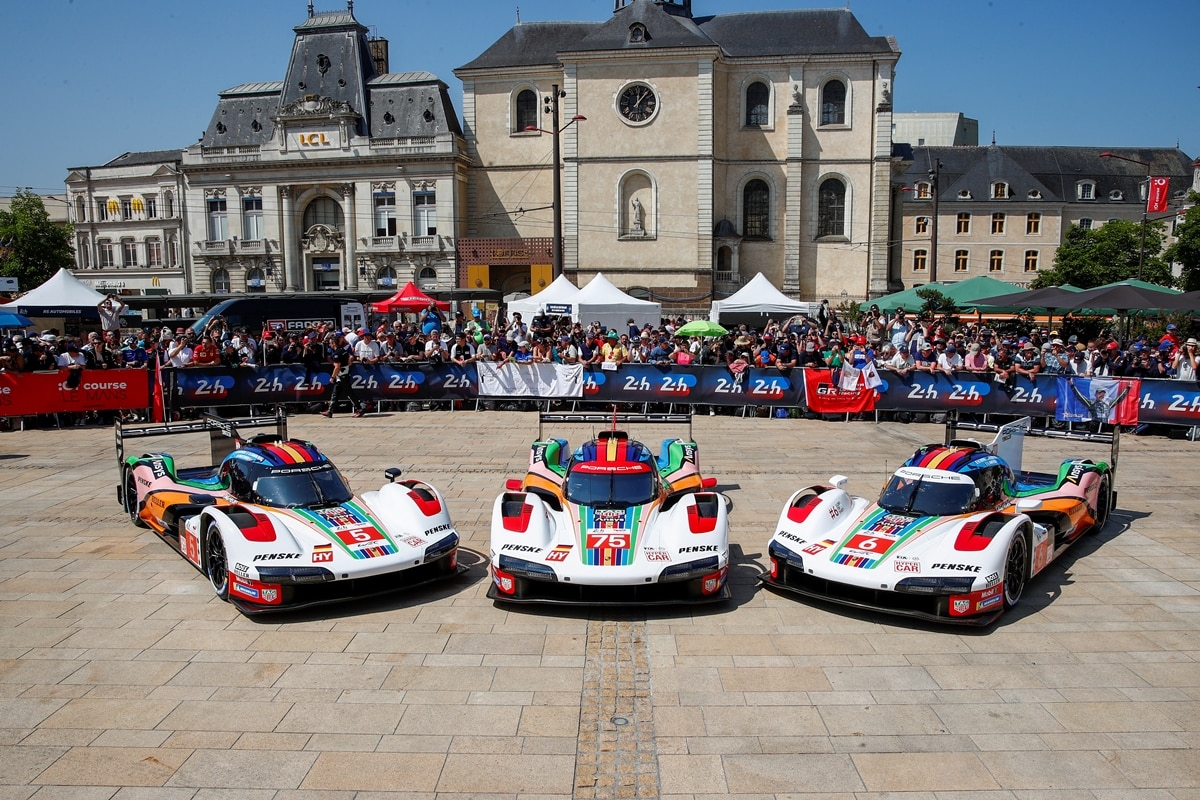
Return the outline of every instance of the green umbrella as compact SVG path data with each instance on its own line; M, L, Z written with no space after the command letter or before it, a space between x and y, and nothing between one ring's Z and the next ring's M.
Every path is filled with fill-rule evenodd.
M685 336L717 337L726 335L728 330L716 323L705 320L692 320L674 331L676 335Z

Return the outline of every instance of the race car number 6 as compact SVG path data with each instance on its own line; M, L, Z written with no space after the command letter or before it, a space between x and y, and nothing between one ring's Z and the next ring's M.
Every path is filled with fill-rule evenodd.
M875 538L864 538L866 539L861 539L852 543L852 546L858 549L871 551L877 548L879 539Z

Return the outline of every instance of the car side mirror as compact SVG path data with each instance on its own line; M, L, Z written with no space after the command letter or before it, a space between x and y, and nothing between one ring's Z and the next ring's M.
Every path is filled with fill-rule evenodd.
M830 483L835 489L844 490L849 482L849 477L842 475L835 475L830 478Z
M519 479L506 479L505 486L506 490L511 491L523 491L523 482Z
M716 478L712 477L702 478L702 488L707 489L712 489L716 487L718 482Z
M385 470L384 474L386 479L390 482L395 482L397 478L399 478L401 474L401 469L398 467L393 467Z
M1037 510L1042 507L1042 502L1038 499L1030 497L1031 498L1022 498L1018 500L1016 506L1018 511L1023 512L1029 512Z

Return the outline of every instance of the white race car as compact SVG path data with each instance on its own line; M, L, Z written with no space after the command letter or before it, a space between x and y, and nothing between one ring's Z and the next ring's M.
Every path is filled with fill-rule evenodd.
M604 415L543 414L540 422L613 422L613 428L571 450L566 440L541 437L532 445L529 468L524 480L508 480L507 490L495 500L492 517L490 555L492 583L487 596L500 601L596 604L641 604L707 602L727 599L730 595L726 582L729 556L726 498L712 490L717 481L700 476L694 440L665 439L656 458L646 446L615 427L618 422L691 423L688 414Z
M275 423L278 432L243 440L234 422L211 415L195 422L116 427L120 478L118 499L134 523L150 528L208 577L215 592L247 614L286 610L394 591L457 575L458 536L440 492L421 480L399 480L400 469L386 470L387 485L356 497L337 468L311 443L287 438L285 418L279 413L273 418L237 421L243 428ZM212 436L214 466L179 468L170 454L156 453L125 457L124 441L129 438L206 431Z
M1018 603L1028 582L1084 534L1103 527L1116 500L1113 482L1119 433L1073 437L1112 443L1110 462L1073 458L1062 461L1057 474L1021 471L1023 439L1032 427L1028 417L1001 427L991 444L955 439L953 415L945 444L923 446L889 479L876 502L847 493L848 477L834 476L828 485L811 486L794 493L786 503L768 547L770 569L761 579L770 587L852 606L943 622L987 624ZM994 431L995 426L973 426Z

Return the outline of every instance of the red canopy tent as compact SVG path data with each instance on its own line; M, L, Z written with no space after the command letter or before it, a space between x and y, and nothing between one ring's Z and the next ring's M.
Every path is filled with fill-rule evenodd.
M372 304L372 311L376 313L411 312L418 312L426 308L430 302L435 302L432 298L422 292L410 281L394 295L386 300L378 302ZM438 309L445 311L450 310L450 303L436 300Z

